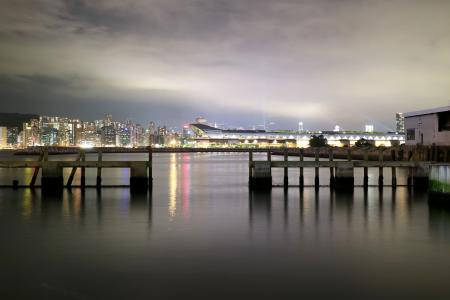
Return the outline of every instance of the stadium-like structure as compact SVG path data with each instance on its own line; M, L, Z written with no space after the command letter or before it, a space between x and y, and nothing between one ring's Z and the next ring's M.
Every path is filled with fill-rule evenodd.
M195 141L197 145L206 147L215 145L220 146L231 146L248 145L252 144L263 147L266 146L287 145L291 147L308 147L311 136L323 135L327 140L329 145L334 146L353 146L359 139L364 139L376 146L392 146L402 144L406 141L403 134L393 133L378 133L356 132L337 132L329 131L307 132L283 131L251 130L240 130L236 129L228 130L221 129L200 123L195 123L189 125L195 135Z

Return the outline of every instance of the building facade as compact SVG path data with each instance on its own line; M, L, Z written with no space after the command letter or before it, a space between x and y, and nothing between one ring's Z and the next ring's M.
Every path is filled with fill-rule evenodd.
M437 108L407 113L405 115L406 145L450 145L450 106Z

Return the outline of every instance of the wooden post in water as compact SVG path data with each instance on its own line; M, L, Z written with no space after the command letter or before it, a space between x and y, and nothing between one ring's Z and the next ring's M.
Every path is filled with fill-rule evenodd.
M81 171L80 182L81 188L85 189L85 169L87 169L83 166L81 166ZM81 162L85 162L86 160L86 154L84 150L81 150L81 154L80 152L81 158Z
M271 151L269 148L267 151L267 161L270 162L271 162Z
M303 167L300 167L299 170L300 173L299 178L299 184L300 188L303 188L304 186L304 172ZM301 148L299 150L299 161L302 162L304 161L304 150L305 149Z
M319 188L320 183L319 174L319 168L317 165L315 168L315 187L316 189ZM319 148L315 148L315 161L318 162L319 160Z
M253 155L252 149L250 149L249 152L249 186L250 188L253 187L253 182L252 171Z
M368 167L364 167L363 169L364 171L363 184L364 188L368 188L369 177L368 176ZM369 161L368 152L368 148L364 149L364 161Z
M380 164L379 169L379 175L378 182L379 188L383 188L384 182L383 184L384 179L383 174L383 167L381 165L383 161L383 153L384 149L382 148L380 148L379 151L379 160Z
M32 178L29 185L32 188L34 188L37 178L40 168L41 167L35 167L34 170ZM42 162L44 157L44 153L45 152L41 151L38 161Z
M151 144L148 148L148 183L148 188L151 189L152 189L153 178L152 173L152 166L153 154L152 147Z
M48 158L49 152L48 154L48 149L46 146L44 149L43 157L42 161L46 162L47 160L48 162Z
M99 166L97 168L96 186L97 189L100 189L102 184L102 167L100 165L102 161L102 151L100 148L98 151L98 160Z
M330 167L330 188L333 188L334 186L335 179L334 172L334 168L332 167ZM333 157L333 148L330 148L329 151L329 161L332 162L334 158Z
M42 162L41 167L42 165L42 174L41 185L43 193L58 193L63 190L64 183L63 179L62 168L60 167L58 162L52 161L48 161L48 150L49 149L45 148Z
M77 167L75 167L77 166L73 167L69 176L67 183L67 187L69 187L69 189L72 185L73 180L76 173ZM76 161L80 161L81 157L81 151L80 151L77 156Z
M283 183L284 183L283 185L285 189L288 187L288 168L286 165L284 168L284 179ZM284 162L287 162L288 160L288 150L287 146L284 150Z
M392 187L396 189L397 183L396 168L395 166L391 168L392 172ZM392 149L391 152L391 159L392 161L396 161L397 159L396 153L396 149Z
M413 184L413 180L414 174L413 170L415 170L411 167L409 167L408 170L407 184L408 188L412 188Z

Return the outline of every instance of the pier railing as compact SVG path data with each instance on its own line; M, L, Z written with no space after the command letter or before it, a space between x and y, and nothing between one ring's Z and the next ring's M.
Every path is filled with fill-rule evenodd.
M354 188L354 169L363 168L363 186L368 188L369 178L368 168L378 168L378 186L382 188L385 184L383 173L385 168L391 169L392 178L391 186L397 187L397 169L404 168L408 170L408 175L407 185L416 188L427 188L430 181L432 186L445 187L444 191L448 191L449 181L448 168L450 157L450 147L410 147L402 146L387 148L340 148L324 147L320 148L248 149L240 149L238 152L249 152L249 184L251 188L264 189L272 187L272 168L282 168L284 172L283 187L289 187L289 169L299 169L298 186L304 187L304 168L314 168L314 186L320 187L320 169L329 169L329 186L338 189ZM105 187L102 183L102 169L107 168L130 168L129 186L133 189L146 189L152 187L152 164L154 148L149 147L144 150L148 155L148 159L144 161L108 161L103 159L103 149L96 149L97 160L86 160L86 151L79 149L75 161L55 160L49 160L49 148L40 148L39 158L34 161L16 160L0 161L0 168L30 168L34 169L33 175L29 183L21 186L36 187L38 173L42 172L41 187L45 189L60 189L65 186L72 187L74 178L78 168L80 172L80 184L82 188L86 187L85 179L86 168L97 168L96 188ZM257 152L267 153L267 160L254 160L253 155ZM63 171L66 167L72 169L66 182L64 182ZM272 155L283 155L283 160L272 160ZM14 180L12 186L19 187L19 182ZM211 151L204 150L196 152L217 152L217 148ZM223 152L236 152L229 149L223 149ZM436 183L443 178L443 185ZM310 156L315 160L304 160ZM293 155L294 159L289 160ZM139 149L141 154L143 149Z
M357 149L351 148L338 149L329 147L318 148L299 149L267 150L267 160L253 160L253 152L249 152L249 187L256 189L266 189L272 187L272 168L284 168L283 187L289 187L289 176L288 170L295 168L299 170L298 186L304 187L304 168L314 168L314 187L320 187L320 169L328 168L330 172L329 186L338 189L354 188L354 169L363 168L363 187L369 187L368 168L378 168L378 187L385 187L384 176L384 168L391 169L392 179L390 186L397 187L397 168L404 168L408 170L407 186L424 189L428 188L430 170L431 166L438 163L432 159L448 161L450 157L447 150L442 152L432 151L433 148L422 147L372 148ZM283 155L284 159L280 161L271 160L273 154ZM314 157L312 161L305 161L304 157ZM288 160L291 156L298 157L298 160Z

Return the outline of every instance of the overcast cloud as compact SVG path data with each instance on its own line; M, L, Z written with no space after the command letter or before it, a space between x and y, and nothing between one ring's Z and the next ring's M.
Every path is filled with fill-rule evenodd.
M0 6L0 92L2 111L68 115L86 118L99 118L109 111L119 118L129 117L142 122L154 120L177 126L202 115L211 121L244 126L272 121L280 127L294 128L299 120L304 121L306 127L331 129L335 124L351 129L362 129L365 124L371 123L381 130L392 129L395 111L408 111L450 104L450 0L391 0L387 1L325 0L300 1L284 0L111 0L98 1L66 0L2 0Z

